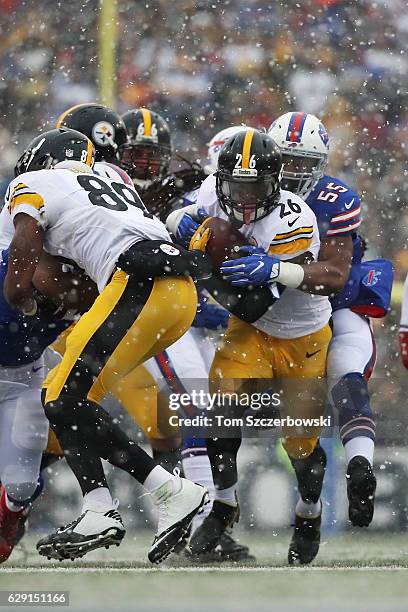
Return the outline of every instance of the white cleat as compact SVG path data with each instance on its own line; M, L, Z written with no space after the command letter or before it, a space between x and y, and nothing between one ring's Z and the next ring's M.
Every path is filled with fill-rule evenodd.
M77 519L65 526L60 528L54 533L40 540L37 544L37 549L40 555L59 560L78 558L93 550L104 547L107 548L115 543L118 547L125 534L125 529L116 505L107 511L98 512L88 509Z
M153 502L157 507L159 514L159 521L156 535L148 555L149 560L153 563L160 563L172 552L182 544L184 539L187 540L191 524L194 517L208 501L208 491L203 487L184 478L177 477L170 480L159 487L151 494Z

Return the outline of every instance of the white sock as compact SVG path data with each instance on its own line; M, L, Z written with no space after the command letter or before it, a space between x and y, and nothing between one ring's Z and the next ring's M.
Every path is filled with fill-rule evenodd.
M211 468L210 462L208 456L206 455L195 455L183 457L182 462L183 470L186 478L201 485L207 489L210 497L210 503L204 505L202 513L196 515L192 524L192 534L200 526L211 510L215 492Z
M215 489L215 499L223 502L227 504L235 507L237 506L236 491L236 486L234 485L230 487L225 489Z
M314 518L318 517L321 513L321 503L320 499L315 503L312 502L308 503L304 501L300 498L296 506L295 513L299 516L305 518Z
M5 496L5 504L8 510L9 510L12 512L18 512L22 510L24 506L19 504L16 504L9 499L7 493Z
M174 475L170 473L161 466L157 465L149 474L143 484L143 485L150 494L159 487L167 482L172 480L176 485L179 481L179 477Z
M85 510L92 510L96 512L101 512L109 510L113 507L113 501L109 489L105 487L98 487L84 496L83 502L83 506L82 511L85 512Z
M363 436L359 436L350 440L344 445L347 465L353 457L358 456L363 456L370 462L371 466L373 465L374 445L374 441L367 437Z

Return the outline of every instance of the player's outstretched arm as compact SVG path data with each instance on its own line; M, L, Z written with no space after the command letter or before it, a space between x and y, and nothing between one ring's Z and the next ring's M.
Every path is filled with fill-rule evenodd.
M14 219L15 233L9 248L9 263L4 286L4 294L7 301L14 307L21 311L28 316L33 316L37 311L37 304L33 294L33 286L32 282L35 271L43 250L44 232L42 228L34 218L24 213L16 214Z
M298 289L311 293L330 296L341 291L344 287L346 283L350 273L353 251L353 246L351 236L347 235L348 236L334 237L324 239L321 244L319 254L319 261L310 263L302 266L304 271L304 278Z

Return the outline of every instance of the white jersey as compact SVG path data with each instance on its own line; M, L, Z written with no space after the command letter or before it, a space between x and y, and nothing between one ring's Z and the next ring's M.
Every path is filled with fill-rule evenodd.
M298 196L290 192L282 190L279 205L268 215L262 219L241 227L240 231L254 244L282 260L289 260L309 251L317 261L320 246L320 242L316 217L308 205ZM272 336L280 338L296 338L313 333L324 327L330 319L331 309L329 299L324 296L313 295L296 289L286 288L281 297L259 320L255 322L254 326ZM202 183L197 200L197 206L206 210L209 215L229 219L221 208L215 191L215 176L211 175Z
M8 248L14 235L14 225L10 214L8 210L6 204L2 209L0 213L0 250Z
M59 170L53 169L25 173L14 179L8 187L3 214L9 214L9 219L2 224L8 225L18 213L25 213L37 220L45 232L44 249L52 255L64 257L73 261L84 270L98 286L99 291L103 290L113 271L119 256L135 243L144 240L171 240L165 226L155 217L149 214L134 189L127 185L95 175L78 173L63 169Z

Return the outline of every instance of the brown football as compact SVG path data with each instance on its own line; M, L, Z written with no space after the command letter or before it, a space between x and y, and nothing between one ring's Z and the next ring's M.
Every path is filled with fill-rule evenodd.
M228 259L234 259L243 255L237 252L242 245L248 245L248 240L239 230L235 228L227 221L217 217L210 217L207 221L205 227L211 229L211 234L208 242L206 246L206 252L211 258L215 266L220 266L222 262Z

